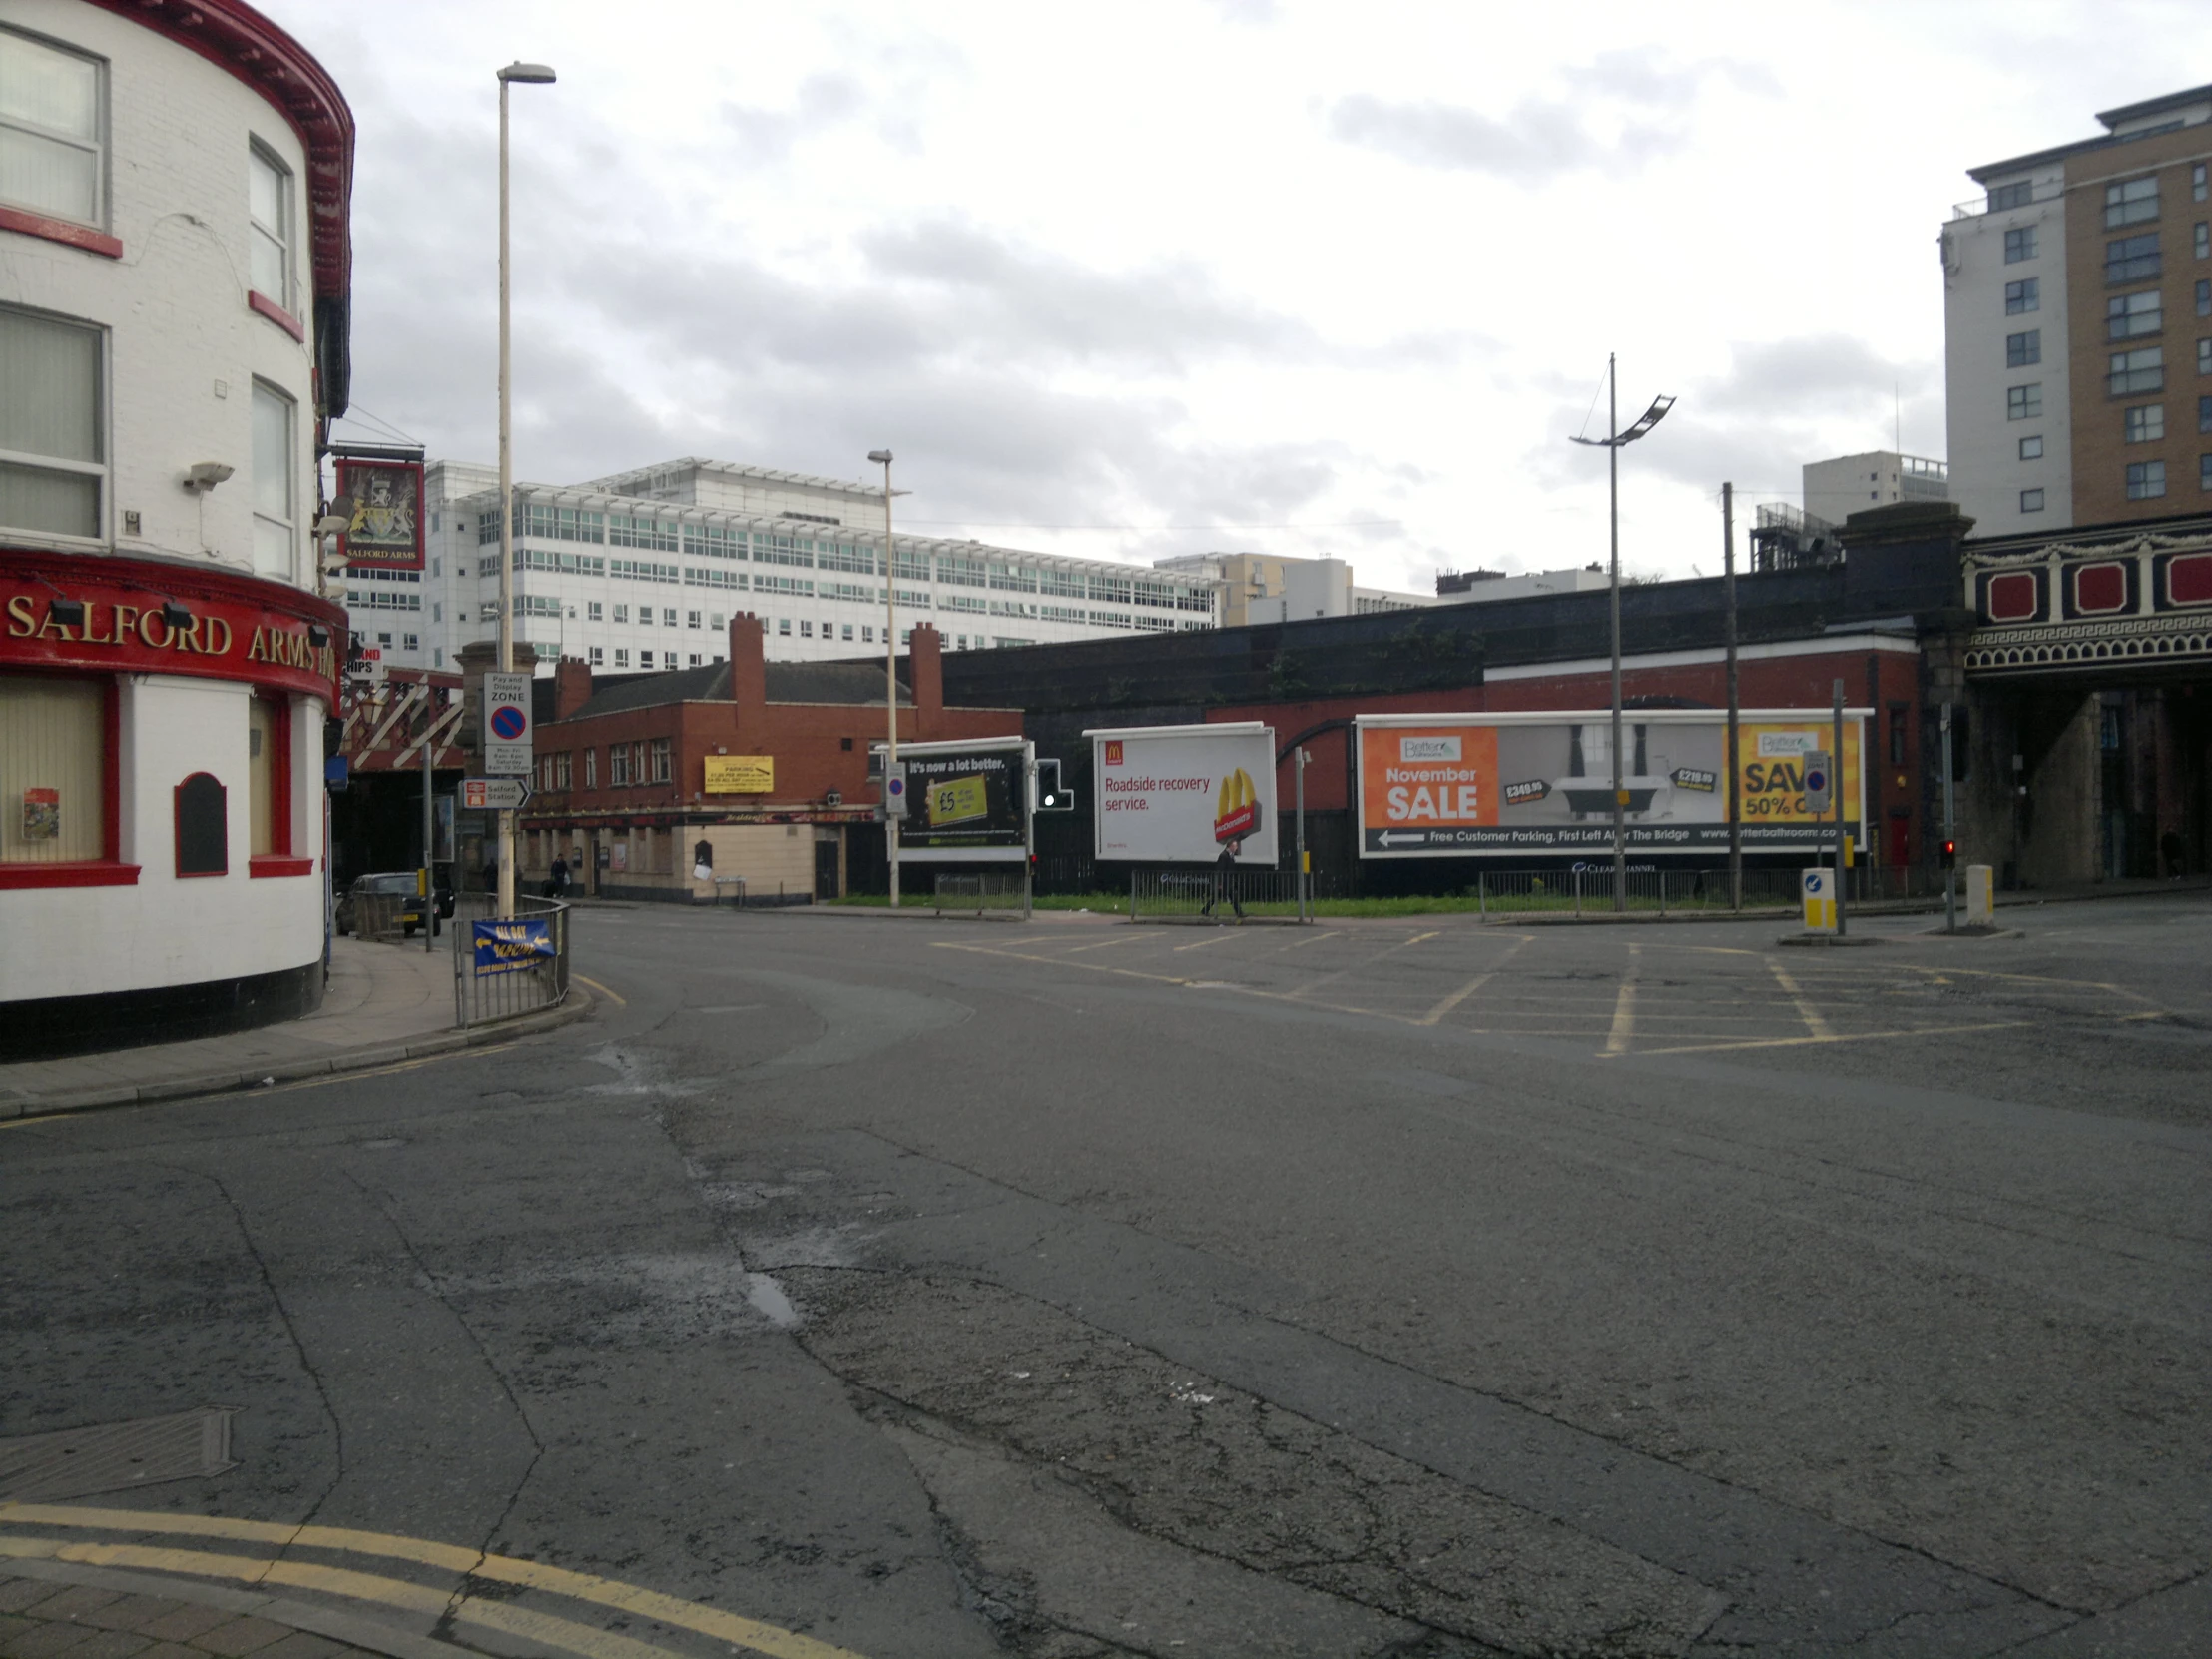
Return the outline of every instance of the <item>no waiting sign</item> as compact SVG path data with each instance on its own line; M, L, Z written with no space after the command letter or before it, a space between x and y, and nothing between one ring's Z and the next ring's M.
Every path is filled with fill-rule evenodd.
M533 748L530 711L532 676L527 673L492 673L484 675L482 694L483 719L482 750L484 772L491 775L524 776L533 771Z

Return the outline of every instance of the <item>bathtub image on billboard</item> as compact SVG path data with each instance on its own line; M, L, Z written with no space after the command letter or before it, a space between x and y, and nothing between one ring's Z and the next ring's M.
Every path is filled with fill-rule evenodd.
M1361 855L1369 857L1574 853L1611 849L1613 801L1612 729L1605 711L1359 718ZM1728 845L1726 718L1715 711L1630 711L1622 720L1621 782L1628 846L1640 852L1708 852ZM1834 841L1835 822L1809 812L1804 793L1803 758L1832 742L1831 711L1747 710L1739 722L1739 779L1744 847L1753 851L1813 851ZM1846 712L1843 832L1861 836L1859 738L1861 711Z

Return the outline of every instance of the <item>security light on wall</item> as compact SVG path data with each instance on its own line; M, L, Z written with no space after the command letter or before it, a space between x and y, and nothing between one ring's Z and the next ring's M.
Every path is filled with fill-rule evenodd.
M226 463L204 461L190 465L182 482L188 491L202 492L211 489L232 477L236 468Z

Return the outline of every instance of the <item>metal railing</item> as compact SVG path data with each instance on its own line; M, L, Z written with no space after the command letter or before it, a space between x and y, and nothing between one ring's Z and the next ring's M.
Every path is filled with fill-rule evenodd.
M1470 890L1482 915L1545 912L1595 916L1614 912L1614 874L1609 864L1563 870L1479 872ZM1620 910L1662 914L1727 912L1735 908L1726 869L1682 870L1630 869L1626 874ZM1873 866L1861 864L1846 871L1845 894L1848 903L1907 901L1941 896L1943 872L1923 865ZM1742 910L1794 910L1800 902L1801 868L1761 868L1743 871Z
M569 903L517 894L513 919L498 921L490 894L459 894L450 924L453 936L456 1026L465 1028L558 1005L568 994L570 974Z
M1026 877L1021 870L960 872L940 871L934 874L931 903L936 913L1025 912L1029 904Z
M410 894L363 893L351 896L351 930L357 939L386 942L411 936L412 930L401 919L403 910L419 912L421 900Z
M1242 869L1226 872L1208 868L1188 870L1134 870L1130 876L1130 916L1133 921L1258 920L1296 923L1310 920L1309 906L1301 899L1299 876L1293 871Z

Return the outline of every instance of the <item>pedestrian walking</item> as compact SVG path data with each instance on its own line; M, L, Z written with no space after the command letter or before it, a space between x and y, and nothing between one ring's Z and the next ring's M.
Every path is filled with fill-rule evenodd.
M1202 908L1202 916L1211 918L1217 904L1226 899L1240 922L1245 918L1234 885L1234 877L1236 860L1241 850L1242 840L1233 840L1224 844L1216 861L1208 901Z
M570 874L568 864L562 856L557 854L551 866L550 875L551 879L549 896L558 897L564 896L568 886Z

